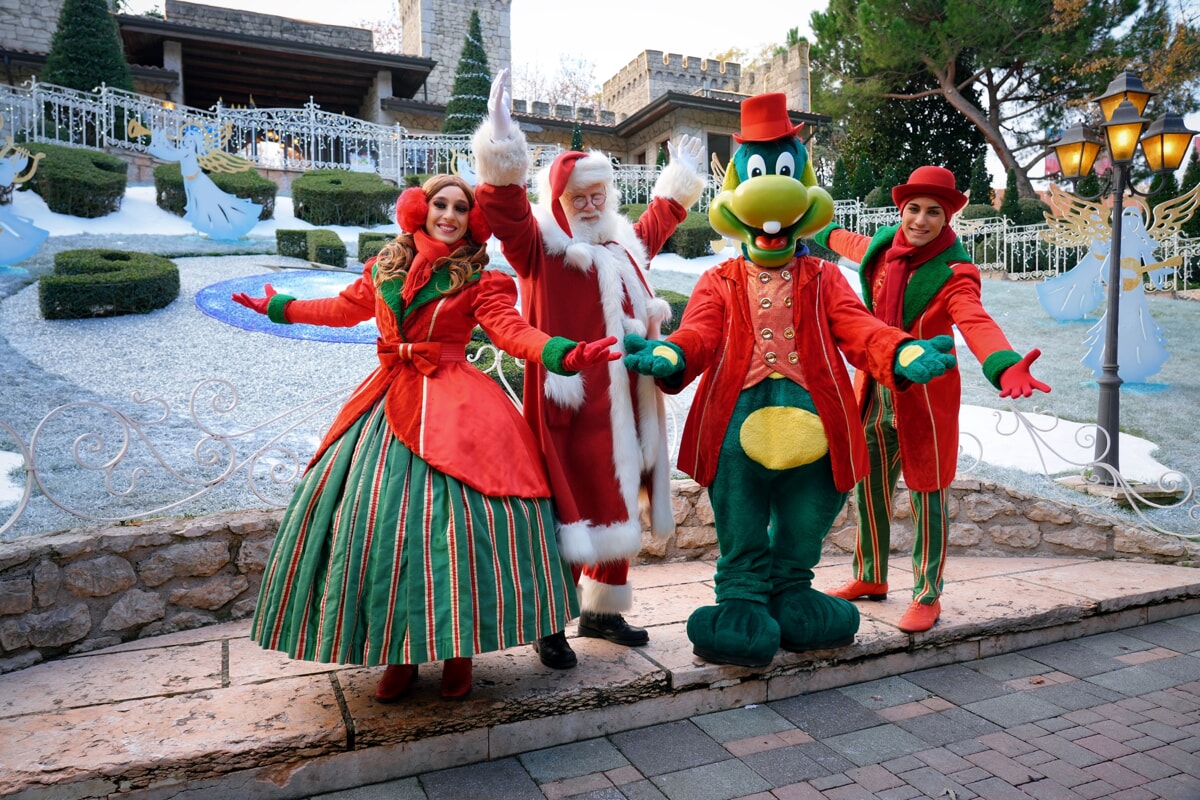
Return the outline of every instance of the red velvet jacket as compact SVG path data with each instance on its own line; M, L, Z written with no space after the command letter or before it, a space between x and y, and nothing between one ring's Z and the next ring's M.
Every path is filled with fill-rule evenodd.
M788 264L794 275L793 314L797 351L807 357L800 362L805 384L813 398L828 441L836 488L848 492L867 470L866 442L843 355L860 370L867 370L885 385L896 388L893 367L897 347L912 338L874 318L864 307L835 265L805 254ZM684 429L678 461L679 468L707 486L715 475L720 447L754 355L755 338L748 299L748 262L743 256L718 265L703 273L692 294L678 330L666 338L684 351L686 369L678 386L662 382L663 390L676 392L702 374Z

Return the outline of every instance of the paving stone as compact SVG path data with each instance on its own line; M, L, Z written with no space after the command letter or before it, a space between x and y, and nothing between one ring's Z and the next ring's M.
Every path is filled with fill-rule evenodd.
M1108 798L1118 789L1105 781L1095 781L1090 783L1075 787L1074 790L1078 795L1086 800L1095 800L1098 798Z
M1144 783L1144 777L1137 773L1113 761L1108 761L1084 768L1084 770L1099 780L1103 780L1119 789L1127 789Z
M826 795L821 792L818 788L808 783L799 783L788 786L775 789L772 793L778 800L827 800Z
M779 787L803 781L809 781L832 774L831 770L808 757L803 751L801 745L756 753L742 757L740 760L761 776L773 787Z
M1091 782L1095 778L1083 768L1058 758L1037 765L1036 770L1041 774L1061 785L1069 788Z
M905 772L900 775L906 782L922 792L927 797L932 798L953 797L959 800L970 800L978 795L951 777L929 767L922 768Z
M846 694L836 689L769 703L770 708L802 730L819 739L878 726L884 721L879 715L868 709Z
M1103 656L1114 658L1131 653L1152 649L1154 645L1149 641L1122 631L1116 631L1085 637L1077 641L1078 644ZM1140 630L1149 626L1141 626Z
M851 769L845 774L856 783L869 791L874 792L897 787L905 783L891 772L879 765L869 765L864 767Z
M999 682L1020 678L1043 674L1051 670L1045 665L1018 653L1007 653L964 663L962 666L979 672Z
M666 796L649 780L643 780L620 787L621 791L628 800L667 800Z
M629 766L629 762L611 742L603 738L597 738L517 755L517 760L537 783L545 783Z
M735 759L659 775L651 779L669 800L730 800L754 793L770 790L771 785L746 765Z
M999 726L964 709L955 708L948 711L897 721L896 725L918 737L930 746L942 746L957 741L987 734L999 730Z
M1103 761L1102 757L1087 749L1054 734L1051 734L1031 741L1032 744L1078 767L1085 767Z
M396 781L392 781L341 791L323 794L316 796L311 800L427 800L427 796L421 786L418 778L412 777Z
M1200 651L1200 630L1195 630L1169 621L1140 626L1130 633L1131 636L1157 646L1165 647L1179 653L1188 653Z
M1030 795L998 778L993 777L973 783L967 787L980 796L989 800L1039 800L1034 796Z
M965 709L1003 728L1009 728L1020 724L1053 717L1062 714L1065 709L1032 696L1028 693L1017 693L966 704Z
M1076 711L1094 707L1120 698L1120 694L1104 687L1093 684L1087 681L1076 681L1069 683L1043 687L1030 690L1028 695L1054 705L1067 711Z
M891 677L880 680L872 681L842 688L838 690L852 698L868 709L875 711L931 698L931 692L901 677Z
M1088 678L1090 682L1129 696L1136 696L1163 689L1173 685L1173 680L1169 676L1150 669L1150 664L1129 667L1101 674L1096 674Z
M1150 756L1163 762L1194 778L1200 778L1200 759L1193 754L1181 750L1171 745L1167 745L1161 748L1147 752Z
M514 800L545 800L545 795L515 757L505 759L438 771L421 775L421 783L429 800L459 800L476 797L502 797Z
M689 720L648 727L613 735L609 738L626 758L646 776L650 778L667 773L728 759L728 752Z
M927 744L917 737L894 725L880 725L878 727L830 737L823 739L824 743L859 766L876 763L903 755L910 754L927 749Z
M1066 641L1023 650L1022 655L1077 678L1085 678L1121 669L1125 665L1114 658L1102 655L1076 641Z
M970 762L945 747L941 747L915 753L914 757L930 767L944 774L968 768L971 766Z
M730 741L795 729L794 725L769 706L759 704L752 707L746 707L692 717L693 722L717 742L725 743Z
M997 697L1008 693L1001 683L960 665L950 665L932 669L919 671L906 676L908 680L953 703L961 705L989 698Z
M1080 795L1068 788L1064 787L1049 779L1043 779L1026 784L1020 787L1026 794L1038 800L1081 800Z

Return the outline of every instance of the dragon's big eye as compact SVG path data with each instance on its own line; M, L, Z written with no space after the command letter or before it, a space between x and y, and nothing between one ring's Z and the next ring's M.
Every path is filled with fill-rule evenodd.
M764 158L758 154L754 154L749 157L746 169L748 178L760 177L766 173L766 166Z
M781 152L777 159L775 171L777 175L792 177L795 173L795 161L792 152Z

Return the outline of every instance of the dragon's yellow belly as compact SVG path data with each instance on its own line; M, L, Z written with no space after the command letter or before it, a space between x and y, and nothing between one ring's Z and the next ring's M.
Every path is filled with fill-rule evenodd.
M771 406L759 409L751 413L742 424L739 433L741 447L749 458L770 470L783 470L797 467L817 461L828 452L828 443L819 417L811 412L795 407Z

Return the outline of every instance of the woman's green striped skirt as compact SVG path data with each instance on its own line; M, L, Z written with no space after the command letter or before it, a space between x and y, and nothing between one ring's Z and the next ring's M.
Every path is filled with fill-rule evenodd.
M487 496L426 464L392 434L386 422L381 402L356 422L303 476L285 513L264 572L251 637L265 648L280 650L297 659L363 665L418 663L500 650L560 631L579 611L570 572L558 554L551 500Z

